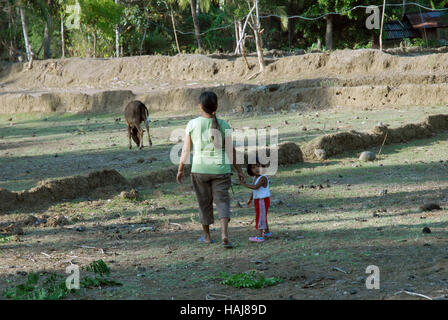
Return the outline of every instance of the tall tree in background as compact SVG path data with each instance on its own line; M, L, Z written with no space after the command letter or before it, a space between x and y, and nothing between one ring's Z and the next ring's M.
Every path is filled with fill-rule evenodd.
M28 29L26 19L24 7L25 3L21 2L19 2L19 7L21 19L22 27L24 38L26 53L28 61L32 60L31 59L32 51L29 41L28 33Z
M115 33L115 26L119 23L123 8L120 4L116 4L114 0L80 0L81 9L81 19L88 27L93 37L93 56L96 57L97 53L97 47L98 33L101 33L102 36L112 40Z
M193 21L196 39L199 51L203 51L199 21L198 17L197 4L199 4L202 11L204 12L208 12L210 8L212 0L202 0L198 3L196 2L200 0L178 0L179 6L180 4L181 9L185 9L188 5L189 4L190 5L191 13Z

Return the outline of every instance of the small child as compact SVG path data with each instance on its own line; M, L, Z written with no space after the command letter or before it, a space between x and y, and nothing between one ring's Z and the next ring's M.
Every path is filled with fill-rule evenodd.
M249 238L249 241L254 242L264 242L266 237L268 238L272 236L272 234L269 230L267 215L270 204L270 200L269 181L266 175L263 174L264 169L257 159L256 164L249 164L247 167L247 171L249 175L254 177L254 182L252 185L242 182L243 185L253 190L251 195L247 202L248 207L254 199L254 205L256 213L256 224L255 226L258 231L258 236Z

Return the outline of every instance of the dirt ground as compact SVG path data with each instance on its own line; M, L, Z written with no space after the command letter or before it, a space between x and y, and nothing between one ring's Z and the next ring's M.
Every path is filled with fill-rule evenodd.
M376 161L367 163L357 161L357 150L323 161L314 161L284 166L271 178L272 206L269 220L274 237L262 245L249 243L247 238L254 234L253 209L242 206L249 192L234 181L230 233L235 248L229 251L219 246L219 223L213 226L213 236L217 243L210 245L197 244L201 228L197 221L197 203L188 179L182 186L172 182L139 187L137 199L125 199L115 190L69 201L59 201L40 209L20 210L0 215L0 229L4 230L12 224L21 225L23 233L0 244L0 291L24 282L29 272L56 272L63 274L70 262L83 266L102 258L112 269L112 278L124 286L83 289L68 299L205 299L208 293L223 294L232 299L420 299L400 292L404 291L420 293L436 299L448 295L446 271L448 259L447 244L448 137L446 131L432 137L399 144L386 145ZM34 188L39 180L82 174L107 168L116 170L127 180L171 166L168 152L175 142L169 141L170 130L184 127L191 115L173 118L164 114L155 114L150 129L155 134L154 147L128 151L124 123L115 121L119 114L44 114L36 113L0 117L1 187L13 190ZM292 141L300 144L337 129L367 130L380 121L393 127L419 121L428 115L442 113L446 107L391 108L386 114L383 108L361 111L355 117L349 108L331 109L324 112L262 114L252 113L244 115L221 114L236 129L267 127L279 127L280 141ZM220 284L222 271L232 274L255 270L266 276L278 276L284 281L274 286L260 289L238 289ZM366 290L366 269L370 264L380 267L381 286L379 290ZM443 209L426 213L419 207L428 201L438 202ZM31 215L37 218L38 225L26 223ZM428 226L432 232L427 234L421 231ZM380 145L370 149L378 154Z
M111 278L123 285L83 289L66 299L206 299L208 294L222 294L231 299L424 299L404 292L418 293L437 299L448 299L448 219L448 131L431 132L419 139L399 139L381 147L381 138L365 148L333 153L327 160L314 159L282 165L271 179L272 204L268 219L274 237L261 244L250 243L247 238L254 235L254 209L244 206L250 192L233 177L231 234L234 250L221 248L219 223L212 225L213 245L200 244L201 227L198 222L197 202L188 177L182 186L174 182L170 152L182 142L173 132L183 132L188 121L198 115L197 97L204 88L212 88L220 95L219 117L229 121L237 136L251 129L278 129L280 143L286 145L292 142L301 147L308 144L325 147L324 135L341 138L341 132L369 132L374 128L409 128L432 115L448 114L446 89L448 61L446 52L380 52L372 50L346 50L330 53L313 53L290 56L269 55L267 71L253 80L246 80L255 70L247 71L240 57L183 55L174 57L153 56L113 59L75 59L36 61L33 69L26 72L21 64L0 63L0 193L40 190L34 200L37 204L0 212L0 294L24 282L30 273L65 275L65 268L73 263L83 267L102 258L111 269ZM144 150L128 149L124 119L121 111L127 101L138 98L145 102L150 108L152 148L144 137ZM282 278L282 283L259 289L238 289L222 284L222 272L236 274L252 270L267 277ZM380 289L366 289L366 267L376 265L380 271ZM361 151L373 151L376 161L362 162L357 159ZM441 210L425 211L423 205L428 202L439 204ZM302 157L298 148L292 157L286 152L285 159ZM70 188L77 192L72 200L66 192ZM256 64L256 57L249 57L250 63ZM65 182L58 180L78 176Z

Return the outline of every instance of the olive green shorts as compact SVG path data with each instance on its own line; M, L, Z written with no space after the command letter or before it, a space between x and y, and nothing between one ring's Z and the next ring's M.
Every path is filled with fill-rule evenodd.
M210 225L214 223L213 206L213 202L215 202L218 213L219 219L226 218L230 218L230 200L229 189L231 186L231 174L208 174L192 173L191 178L194 191L195 190L199 206L199 220L202 225Z

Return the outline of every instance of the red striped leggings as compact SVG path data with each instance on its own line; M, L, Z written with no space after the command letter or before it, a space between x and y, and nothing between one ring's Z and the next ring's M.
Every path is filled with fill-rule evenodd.
M270 197L266 197L268 198L259 199L255 199L254 201L254 205L256 213L256 224L255 226L257 230L263 230L267 229L267 217L268 211L270 204Z

